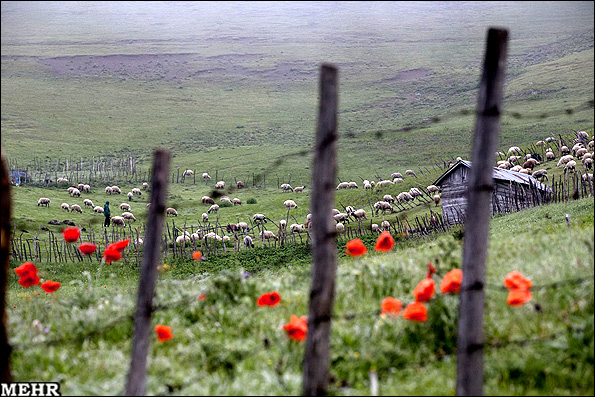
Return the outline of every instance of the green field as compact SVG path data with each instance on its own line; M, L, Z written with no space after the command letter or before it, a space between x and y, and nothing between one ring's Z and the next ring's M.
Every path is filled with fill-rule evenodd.
M22 168L34 161L48 165L51 178L60 177L66 160L137 157L140 173L150 170L153 149L163 147L171 151L170 171L193 169L197 179L168 185L167 206L176 208L180 216L167 219L166 230L196 228L208 206L201 204L202 195L214 196L215 174L230 186L243 179L250 187L217 192L242 199L242 206L223 207L209 218L210 225L249 221L254 213L267 214L267 230L276 231L279 220L304 224L311 204L311 151L317 120L319 67L325 61L339 68L339 180L357 182L361 188L336 191L335 208L352 205L369 213L363 227L442 211L431 202L397 214L372 216L370 205L384 196L430 185L444 172L433 165L459 157L469 159L486 30L493 26L510 29L499 151L515 145L525 149L550 136L571 136L580 129L593 136L594 48L594 2L24 2L2 1L1 138L3 155ZM281 328L292 314L307 315L312 253L307 243L264 248L258 240L254 249L210 256L204 261L189 260L190 250L173 258L171 242L158 279L154 323L172 325L174 338L166 343L151 340L148 395L299 395L304 345L289 340ZM594 201L592 197L492 217L486 293L485 395L593 395L593 333ZM370 252L361 258L345 257L346 236L338 239L339 264L331 344L331 395L369 395L371 370L378 374L380 395L442 395L455 393L457 296L439 296L429 304L429 321L420 324L376 315L382 300L389 295L410 303L412 288L424 277L428 260L443 274L461 265L463 226L422 238L397 237L397 245L389 254L374 253L375 234L362 237ZM49 296L37 287L22 289L11 269L8 291L9 327L15 381L59 381L63 395L116 395L123 391L128 368L139 265L134 255L106 267L97 260L36 262L42 279L62 282L62 288ZM65 190L75 179L61 185L24 184L12 187L14 238L25 239L59 237L64 225L48 225L49 220L72 220L88 234L102 235L103 215L82 206L84 197L101 206L109 199L113 215L120 215L119 204L129 203L138 220L126 228L143 236L149 192L128 202L125 194L143 181L117 179L122 196L105 195L103 182L93 182L90 193L72 199ZM508 307L501 280L512 270L519 270L535 283L533 302L521 307ZM419 173L385 189L362 190L362 179L379 181L409 168ZM280 306L259 308L254 302L262 293L274 290L282 295ZM565 174L555 161L540 164L553 182ZM282 193L277 184L290 180L292 186L307 185L303 193ZM82 214L62 211L62 202L81 205ZM48 208L35 205L40 196L52 199ZM282 202L293 199L299 207L288 212ZM206 183L199 176L208 171L214 179ZM578 160L577 171L591 173ZM14 257L10 269L20 264Z

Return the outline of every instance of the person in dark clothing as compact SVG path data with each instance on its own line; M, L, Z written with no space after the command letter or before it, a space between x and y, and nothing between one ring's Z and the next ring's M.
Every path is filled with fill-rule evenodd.
M106 227L110 226L110 219L111 215L109 205L109 201L106 201L105 205L104 206L104 213L105 219L104 226Z

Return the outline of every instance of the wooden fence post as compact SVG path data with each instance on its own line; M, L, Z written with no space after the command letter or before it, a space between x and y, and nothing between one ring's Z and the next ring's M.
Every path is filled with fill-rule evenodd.
M12 203L11 195L10 178L3 150L1 156L1 210L1 250L0 258L2 267L0 270L0 308L1 312L0 335L0 382L5 383L12 382L12 377L10 367L10 363L11 347L8 340L7 326L8 320L5 308L6 304L6 293L10 254Z
M485 267L487 252L490 213L489 202L494 189L493 174L493 166L497 147L504 79L504 71L507 52L508 30L489 28L487 36L487 42L480 87L478 101L468 193L463 260L463 284L461 289L458 322L457 363L457 378L456 391L457 395L483 395L483 345L484 341L483 324Z
M161 238L163 226L169 169L170 151L159 149L154 151L153 169L151 187L151 204L149 210L145 240L145 245L138 290L137 308L135 315L135 319L131 363L126 386L126 395L145 395L146 387L146 367L150 336L152 309L152 303L156 282L157 264L160 259L161 245Z
M312 195L312 251L313 263L308 316L308 328L303 373L303 396L326 395L327 390L330 347L330 332L334 298L336 263L335 223L331 215L334 201L334 182L336 177L337 125L338 84L336 67L323 63L320 72L320 101L313 170Z

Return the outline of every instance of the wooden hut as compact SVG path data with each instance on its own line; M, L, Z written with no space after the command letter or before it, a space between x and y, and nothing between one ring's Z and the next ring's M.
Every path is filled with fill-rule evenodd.
M493 175L494 181L494 189L491 200L491 213L506 213L520 210L549 202L551 198L552 189L529 175L504 169L494 167ZM467 187L471 162L460 160L450 168L433 183L441 189L441 195L442 211L445 224L449 225L464 223L467 201Z

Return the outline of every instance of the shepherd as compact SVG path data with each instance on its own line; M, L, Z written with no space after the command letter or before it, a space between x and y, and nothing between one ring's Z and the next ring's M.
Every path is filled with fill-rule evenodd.
M111 215L109 205L109 201L106 201L105 205L104 206L104 217L105 215L104 227L109 227L110 225L110 217Z

